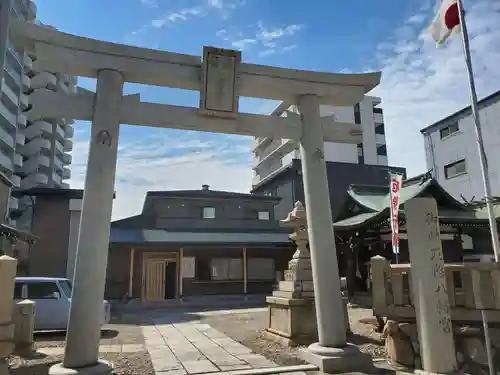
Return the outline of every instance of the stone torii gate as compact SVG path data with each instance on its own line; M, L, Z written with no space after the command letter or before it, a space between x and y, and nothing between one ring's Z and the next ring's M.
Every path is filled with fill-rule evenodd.
M110 371L110 365L98 358L101 319L116 167L120 123L136 125L297 140L300 145L314 283L319 342L310 346L307 359L326 372L356 370L358 349L346 342L342 303L323 147L323 141L358 143L362 140L360 125L335 123L332 118L320 119L320 104L352 106L380 82L380 73L358 74L332 74L241 63L241 52L204 47L203 57L180 54L110 43L67 34L32 24L14 21L10 30L11 37L18 46L34 48L37 58L33 65L41 69L98 79L96 93L84 92L69 96L48 91L38 91L32 95L32 108L28 115L32 119L48 116L72 118L92 121L90 146L75 270L73 296L63 362L52 367L50 374L105 373ZM124 82L128 82L200 91L200 108L194 108L141 102L139 95L123 96ZM297 104L299 115L289 113L286 118L272 116L238 113L238 96L278 100Z

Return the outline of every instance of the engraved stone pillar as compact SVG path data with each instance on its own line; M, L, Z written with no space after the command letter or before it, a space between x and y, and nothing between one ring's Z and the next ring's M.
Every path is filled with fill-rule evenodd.
M70 312L65 351L63 363L54 365L49 371L50 375L77 374L102 374L111 372L111 365L98 358L103 310L103 301L106 273L115 178L118 146L119 126L119 114L122 101L124 78L120 72L112 70L101 70L98 75L96 94L91 132L91 138L80 225L79 238L77 248L72 302Z
M14 307L13 319L15 324L14 343L16 353L22 355L28 355L33 351L34 335L35 302L30 300L24 300L17 303Z
M449 302L448 298L443 256L439 227L438 211L436 201L432 198L415 198L405 203L409 252L411 264L411 280L415 304L423 370L432 373L450 373L456 371L457 365Z

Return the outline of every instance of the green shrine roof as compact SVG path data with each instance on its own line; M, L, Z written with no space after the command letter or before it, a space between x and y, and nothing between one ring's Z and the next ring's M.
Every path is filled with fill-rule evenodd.
M404 203L412 198L421 197L431 197L435 198L438 204L440 221L450 224L487 222L488 217L486 208L479 208L473 209L458 201L442 188L440 184L427 173L410 179L404 180L401 188L400 197L400 209L399 214L400 220L404 220ZM369 225L381 226L379 225L389 224L388 220L390 215L390 203L389 186L351 185L348 190L350 202L358 205L358 214L343 219L334 223L334 227L340 229L351 229L360 228ZM495 207L495 217L500 218L500 204Z

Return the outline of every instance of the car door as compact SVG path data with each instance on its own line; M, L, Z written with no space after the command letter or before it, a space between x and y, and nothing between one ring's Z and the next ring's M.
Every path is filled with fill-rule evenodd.
M35 330L50 330L65 329L64 319L61 316L61 310L64 310L64 304L65 300L61 298L61 294L56 281L47 280L49 281L39 281L27 282L28 294L28 299L35 301ZM56 292L60 297L56 297Z

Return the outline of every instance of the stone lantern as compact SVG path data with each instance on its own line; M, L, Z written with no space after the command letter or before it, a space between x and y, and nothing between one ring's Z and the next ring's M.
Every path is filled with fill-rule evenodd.
M278 290L274 291L272 295L266 298L269 311L269 320L266 335L270 338L290 346L309 344L318 340L314 298L314 293L311 260L308 245L308 237L306 211L303 205L300 201L295 204L294 208L281 223L286 227L292 228L293 232L290 237L296 245L297 249L288 265L288 269L284 272L284 281L279 282ZM346 323L348 332L350 330L346 313Z

